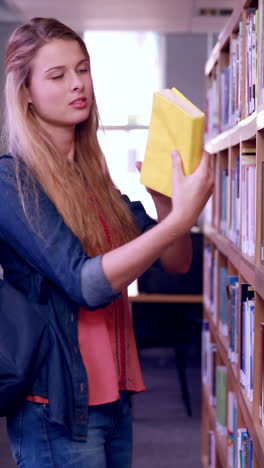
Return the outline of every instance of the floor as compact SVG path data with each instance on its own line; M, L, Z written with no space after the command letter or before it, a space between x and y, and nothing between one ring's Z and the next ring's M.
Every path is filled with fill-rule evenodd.
M133 415L134 419L134 461L133 468L200 468L200 450L201 440L200 435L201 413L200 366L197 362L188 364L187 375L192 411L192 417L188 416L181 397L181 392L175 362L175 353L173 348L149 348L141 351L141 360L147 387L147 391L134 397Z
M147 391L133 397L134 445L134 455L133 468L200 468L200 409L201 403L200 380L200 361L196 359L188 363L187 374L193 417L188 417L181 395L181 391L175 361L175 352L173 348L160 348L156 347L143 349L140 352L141 359ZM4 421L0 418L0 468L15 468L10 456L4 428Z

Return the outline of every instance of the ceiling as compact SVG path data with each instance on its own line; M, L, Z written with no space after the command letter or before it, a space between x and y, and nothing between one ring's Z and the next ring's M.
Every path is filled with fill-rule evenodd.
M4 0L0 0L0 21L27 20L35 16L50 16L55 17L80 32L87 29L109 30L113 29L124 30L154 30L162 32L212 32L216 33L220 31L229 17L219 15L211 16L203 16L199 14L199 9L233 9L236 0L118 0Z

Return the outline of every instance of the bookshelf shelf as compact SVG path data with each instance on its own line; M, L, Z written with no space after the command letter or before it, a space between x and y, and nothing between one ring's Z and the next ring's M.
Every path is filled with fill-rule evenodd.
M239 145L241 141L245 140L249 140L255 137L257 130L260 130L264 128L264 108L258 115L255 113L243 120L238 123L235 127L224 132L218 135L212 139L206 142L205 149L209 152L213 154L229 148L231 146Z
M241 272L241 273L258 292L264 300L264 265L255 265L255 261L254 257L250 257L245 255L241 253L240 249L235 246L230 240L225 237L214 228L208 226L204 226L204 232L205 236L211 241L224 256L226 256L236 269Z
M207 105L206 148L213 156L215 175L215 184L213 196L207 207L204 243L204 317L202 343L203 364L202 369L203 385L207 387L203 393L203 443L202 454L203 466L207 468L264 468L264 174L264 0L236 0L233 13L222 32L205 66L207 94ZM212 457L212 446L215 453Z

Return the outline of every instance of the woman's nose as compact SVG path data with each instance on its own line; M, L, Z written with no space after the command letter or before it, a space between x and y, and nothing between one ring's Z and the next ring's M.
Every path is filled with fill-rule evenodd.
M83 87L83 83L79 75L78 74L74 74L72 77L70 84L70 86L73 91L75 90L82 89Z

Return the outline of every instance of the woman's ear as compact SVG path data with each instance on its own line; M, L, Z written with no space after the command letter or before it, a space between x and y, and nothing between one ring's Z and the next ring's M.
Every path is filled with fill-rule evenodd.
M30 90L28 86L25 86L26 95L28 100L28 103L31 104L32 104L32 102Z

